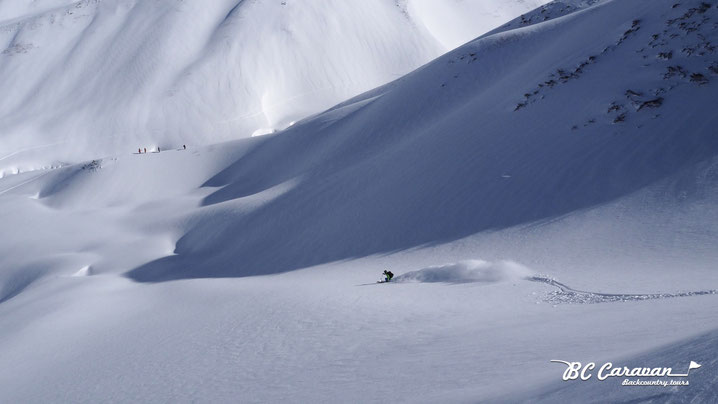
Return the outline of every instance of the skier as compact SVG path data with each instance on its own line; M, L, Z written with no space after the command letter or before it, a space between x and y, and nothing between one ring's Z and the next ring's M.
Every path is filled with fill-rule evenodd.
M157 150L158 153L161 152L160 148L158 145Z
M186 150L186 145L183 145L183 149Z
M138 154L141 154L142 152L142 151L139 147L138 149Z
M144 149L144 152L146 155L147 151L146 146Z
M383 273L385 277L385 282L390 282L394 275L391 271L384 270Z

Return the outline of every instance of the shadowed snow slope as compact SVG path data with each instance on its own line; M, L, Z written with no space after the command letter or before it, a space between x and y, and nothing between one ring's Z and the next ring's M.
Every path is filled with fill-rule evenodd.
M261 139L249 152L205 184L221 188L205 199L205 204L227 212L226 220L198 222L178 241L175 255L148 264L131 272L132 279L147 281L192 277L223 277L276 273L339 260L452 241L481 231L494 230L562 215L600 205L680 173L705 175L712 188L714 175L696 165L715 156L718 151L716 97L716 53L718 8L693 1L674 8L671 1L607 1L548 21L478 39L447 54L403 78L347 102L272 137ZM293 185L252 212L231 213L235 204L291 180Z
M41 168L53 163L127 152L140 147L194 145L271 132L286 127L290 123L402 75L446 51L546 1L539 0L443 2L430 4L432 10L462 16L459 20L440 20L428 12L427 3L417 0L391 1L375 0L353 1L323 0L310 1L170 0L147 1L129 0L49 0L28 2L1 0L0 7L0 98L0 173Z

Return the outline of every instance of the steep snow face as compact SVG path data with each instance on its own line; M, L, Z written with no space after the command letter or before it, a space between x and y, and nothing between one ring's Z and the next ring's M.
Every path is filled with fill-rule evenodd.
M293 187L261 208L220 223L199 223L177 242L177 254L132 272L136 279L151 280L191 277L253 275L291 270L323 263L455 240L477 233L555 217L607 203L678 174L712 177L710 168L697 165L718 154L718 142L713 129L718 122L715 110L716 79L717 7L694 1L677 7L669 1L610 1L535 25L488 36L458 48L402 79L343 104L334 109L262 141L253 151L207 183L222 188L204 200L206 204L228 209L245 198L291 182Z
M492 1L443 2L430 5L438 14L430 14L420 0L397 2L381 0L353 1L325 0L306 2L296 0L258 1L220 0L211 1L65 0L47 0L34 2L0 1L0 93L5 94L0 103L0 172L27 171L83 157L90 158L135 150L139 147L169 147L187 143L197 144L269 133L345 99L400 76L465 41L504 22L535 5L537 1ZM470 16L477 12L478 22ZM452 30L448 37L442 29Z

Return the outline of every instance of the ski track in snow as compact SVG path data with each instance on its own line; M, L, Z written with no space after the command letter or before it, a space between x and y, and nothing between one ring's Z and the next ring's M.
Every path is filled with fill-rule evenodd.
M39 180L51 172L46 172L39 175L22 182L19 184L10 187L6 189L0 190L0 195L4 194L15 189L23 186L30 183Z
M524 278L529 281L547 284L555 287L560 290L551 292L544 298L548 303L561 304L588 304L614 302L638 301L658 299L685 297L718 294L718 290L713 289L709 290L690 291L674 293L625 294L602 293L580 290L572 288L554 279L544 276L533 276Z
M496 283L521 279L533 282L542 283L558 288L560 290L550 292L543 298L546 302L554 304L587 304L616 302L637 301L718 294L718 290L713 289L672 293L649 293L645 294L633 293L602 293L575 289L546 275L538 275L526 276L531 270L520 264L510 261L489 262L481 260L468 260L460 262L430 267L408 272L397 276L390 282L394 284L409 283L445 283L449 284L470 283ZM373 285L375 283L358 285L359 286ZM375 284L387 283L382 281Z
M25 152L38 149L51 147L66 143L66 142L62 141L64 142L58 142L30 147L25 148L14 151L1 157L0 156L0 161L4 160L8 158Z

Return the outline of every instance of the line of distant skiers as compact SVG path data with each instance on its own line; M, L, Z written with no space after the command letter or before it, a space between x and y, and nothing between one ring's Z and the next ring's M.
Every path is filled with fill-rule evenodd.
M144 148L138 148L138 154L145 154L147 153L147 149L146 147ZM156 148L156 152L159 153L161 152L161 148L159 146ZM183 145L183 150L186 150L186 145Z

